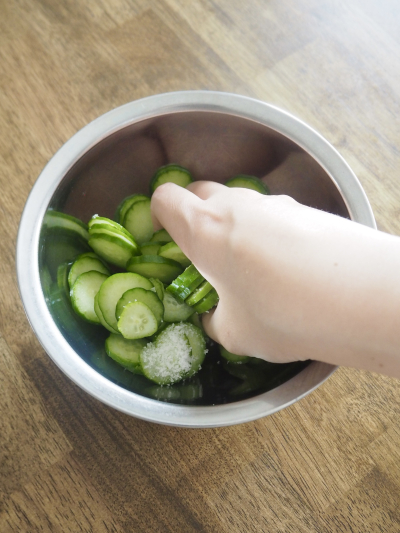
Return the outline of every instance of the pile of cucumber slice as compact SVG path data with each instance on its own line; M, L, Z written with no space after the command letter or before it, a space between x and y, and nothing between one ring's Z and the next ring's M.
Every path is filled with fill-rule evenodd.
M116 210L115 221L95 214L86 226L82 221L55 211L48 211L45 223L52 227L60 224L73 233L86 240L92 251L80 254L70 263L65 262L59 266L57 273L58 287L65 287L75 313L85 321L103 326L110 333L105 343L105 350L109 357L131 372L143 375L158 385L171 385L194 375L201 367L207 352L207 338L202 329L199 315L212 309L218 302L218 294L209 282L205 279L164 229L154 231L150 211L151 197L143 194L133 194L123 200ZM184 187L193 181L189 171L175 164L161 167L152 178L150 184L151 195L161 183L172 182ZM229 187L248 187L264 194L270 193L263 182L256 177L241 175L233 178L226 183ZM227 360L234 363L246 362L248 358L231 354L221 347L221 355Z

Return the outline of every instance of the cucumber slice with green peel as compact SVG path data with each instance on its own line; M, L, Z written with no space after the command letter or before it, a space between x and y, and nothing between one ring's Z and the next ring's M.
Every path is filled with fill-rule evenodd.
M107 278L100 289L98 299L99 306L105 321L115 330L118 331L116 316L116 307L119 300L126 291L133 288L140 287L149 290L154 286L148 279L138 274L125 272L114 274Z
M110 228L97 228L90 231L89 235L89 239L95 236L104 235L114 238L118 239L122 242L126 242L129 246L133 246L139 256L140 252L140 249L133 239L133 238L114 229Z
M78 277L81 274L92 270L100 272L109 276L110 272L109 270L100 259L83 254L83 256L81 255L75 260L71 267L69 271L68 278L68 283L71 290L75 281Z
M124 216L124 228L132 234L134 239L140 244L149 241L154 232L150 208L150 199L138 201L133 203Z
M110 326L105 320L104 318L98 302L99 297L99 293L97 293L94 300L94 309L97 316L99 320L100 324L112 333L120 335L119 331Z
M59 266L57 270L57 284L59 288L64 290L67 295L69 296L70 288L68 281L68 274L70 266L70 263L66 262L65 262L60 265Z
M246 363L250 360L250 356L241 356L228 351L221 344L219 347L221 356L229 362L237 364L241 364Z
M103 234L106 235L118 237L130 243L135 243L135 242L132 236L131 236L127 233L123 233L117 229L113 228L110 226L104 225L102 228L102 225L97 225L94 229L90 230L89 234L89 238L95 235Z
M156 188L164 183L171 182L183 187L185 187L190 184L193 180L191 173L187 169L176 164L169 164L159 168L152 178L150 182L150 190L152 195Z
M126 269L130 272L134 272L148 278L157 278L164 283L169 283L182 272L182 267L178 262L156 255L143 256L136 256L130 258L126 265Z
M50 228L52 229L43 230L41 238L43 238L44 253L43 262L48 268L51 276L54 281L57 277L57 270L60 265L65 262L72 263L77 256L82 253L92 251L87 240L85 240L77 233L70 230L55 228Z
M123 236L134 242L135 242L133 235L124 227L113 220L96 215L88 222L89 234L90 235L97 232L103 231L109 232L109 234L118 234Z
M108 276L96 271L89 271L81 274L76 280L70 292L72 306L74 310L79 316L92 323L96 324L100 324L100 321L94 309L94 299L104 281L108 278Z
M190 316L194 314L194 309L190 306L174 297L171 293L165 291L163 300L164 308L164 322L179 322L188 320Z
M118 321L126 305L130 303L135 301L139 301L147 305L153 313L156 318L158 327L160 325L163 319L164 315L164 307L163 303L155 292L141 288L134 288L130 289L124 293L118 302L116 308L116 317Z
M158 255L158 253L161 247L162 247L162 243L160 242L153 242L150 241L140 244L140 248L142 255Z
M73 232L77 234L87 241L89 237L88 230L88 226L76 217L69 215L63 213L58 211L52 210L46 211L43 221L43 225L47 228L58 228L68 230Z
M158 330L158 323L154 314L147 305L139 301L134 301L125 305L119 318L118 323L118 329L124 338L129 339L139 339L153 335Z
M39 274L40 276L40 280L44 296L47 299L51 291L51 288L53 284L52 278L49 270L47 266L45 264L40 270Z
M207 312L211 309L218 303L219 297L215 289L213 287L212 290L203 298L195 305L194 304L193 308L197 313L201 314Z
M112 334L105 340L105 349L108 356L128 370L137 374L143 374L140 363L140 356L141 352L148 342L142 339L129 340L131 339L126 339L119 334Z
M160 385L169 385L190 377L198 371L203 363L206 352L206 343L205 338L201 330L192 324L183 322L178 324L171 324L160 333L154 342L148 343L141 353L140 357L142 369L145 376L152 381Z
M133 237L127 232L122 232L118 229L106 224L99 224L89 231L89 238L95 235L104 234L112 236L116 236L128 241L133 244L138 248L139 248Z
M208 351L206 347L206 338L201 329L188 322L184 322L174 326L180 327L182 332L185 334L189 341L192 350L192 354L191 369L186 377L189 378L196 374L200 369L203 362L206 354Z
M204 281L185 301L185 303L191 306L193 306L197 304L202 299L213 289L213 287L208 281Z
M134 255L139 253L139 249L137 245L131 241L120 235L111 235L101 232L91 236L89 240L89 244L94 251L102 258L110 263L125 269L127 261Z
M194 312L187 320L199 328L204 332L203 326L201 321L200 316L197 312Z
M156 291L155 292L161 301L163 301L165 290L163 283L158 279L156 278L149 278L149 280L153 283L154 287L150 290Z
M88 229L94 229L96 226L101 225L105 225L110 226L116 229L121 229L122 227L123 231L125 231L122 225L115 221L106 217L98 216L100 215L94 214L88 223Z
M150 342L154 342L162 331L168 327L171 323L163 321L159 327L158 328L155 334L149 337L148 340Z
M189 297L198 286L205 281L204 277L200 274L193 264L186 268L184 272L171 282L171 284L165 289L183 302L187 297Z
M150 239L150 242L160 242L163 244L165 244L172 241L172 239L168 232L163 228L159 230L158 230L154 233Z
M133 372L128 370L108 356L104 348L102 351L94 352L90 359L92 365L104 376L108 379L121 386L130 390L134 389L134 391L138 385L139 390L146 385L141 386L141 383L149 381L144 376L139 374L139 372Z
M270 194L269 188L267 186L262 180L254 176L244 175L238 175L232 178L231 178L224 184L229 187L237 187L251 189L256 191L262 194Z
M83 344L86 350L90 351L95 348L94 338L103 333L95 330L98 329L96 324L90 323L78 316L72 307L70 298L65 293L65 291L58 288L55 282L48 296L47 303L48 307L55 322L62 333L67 339L73 333L73 342L75 346Z
M96 254L93 252L85 252L79 255L79 256L75 258L75 260L79 258L86 257L90 257L98 259L102 261L100 257Z
M180 248L175 242L172 241L162 246L158 252L158 255L171 259L180 263L184 268L188 267L191 263L190 259L184 254Z
M150 198L146 195L142 194L134 194L124 198L117 208L114 219L120 224L123 225L124 217L127 211L135 202Z

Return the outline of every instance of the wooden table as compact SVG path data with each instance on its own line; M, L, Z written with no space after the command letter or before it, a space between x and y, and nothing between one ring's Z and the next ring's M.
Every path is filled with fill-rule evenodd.
M400 235L400 8L397 0L214 0L146 0L0 0L0 298L0 532L227 532L400 532L400 442L399 419L400 389L398 380L342 368L314 393L286 410L252 423L220 429L190 430L156 425L125 416L88 396L66 378L45 354L28 325L18 294L14 260L18 223L26 198L37 176L54 152L81 127L109 109L147 95L181 89L209 89L235 92L255 97L286 109L312 125L338 149L357 174L371 202L380 229Z

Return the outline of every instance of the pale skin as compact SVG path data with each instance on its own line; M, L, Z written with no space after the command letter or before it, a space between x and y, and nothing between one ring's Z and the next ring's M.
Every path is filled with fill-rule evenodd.
M152 216L157 228L164 227L202 274L217 290L220 300L216 309L203 316L203 325L208 335L228 350L239 355L251 355L275 362L285 362L311 359L378 372L400 378L400 238L324 212L304 206L285 196L265 196L251 190L229 188L217 183L200 181L191 184L186 190L168 182L156 189L152 199Z

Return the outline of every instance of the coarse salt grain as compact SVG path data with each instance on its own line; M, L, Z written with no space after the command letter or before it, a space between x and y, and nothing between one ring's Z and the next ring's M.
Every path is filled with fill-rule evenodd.
M192 350L185 333L185 325L177 324L170 327L162 333L156 342L150 343L144 348L142 353L141 358L147 369L146 373L150 376L156 374L160 381L166 380L172 382L178 381L180 379L191 370L192 358Z

